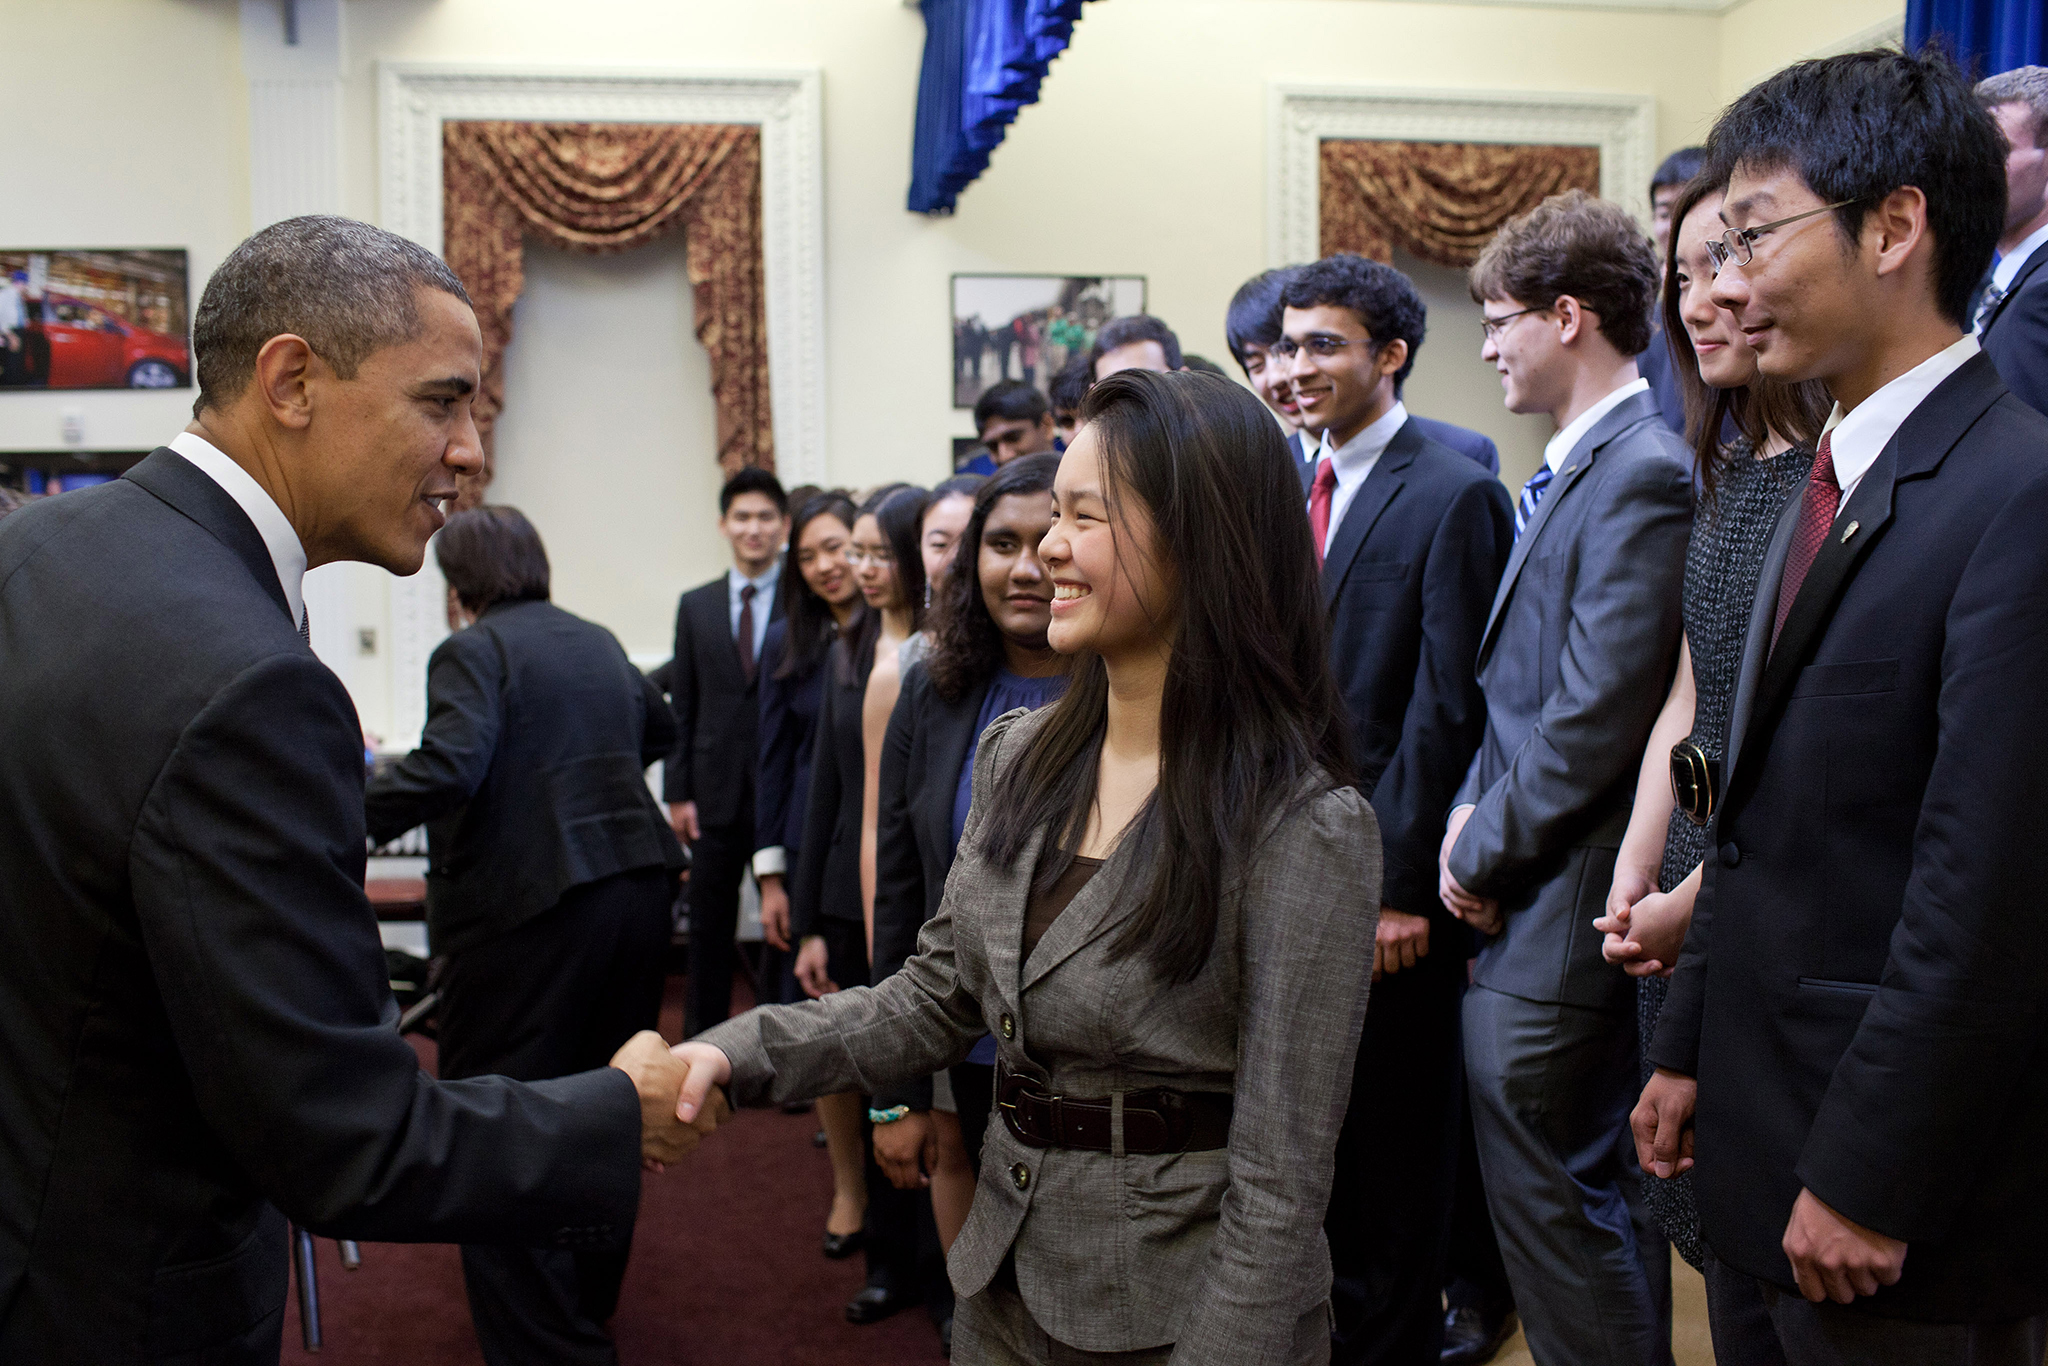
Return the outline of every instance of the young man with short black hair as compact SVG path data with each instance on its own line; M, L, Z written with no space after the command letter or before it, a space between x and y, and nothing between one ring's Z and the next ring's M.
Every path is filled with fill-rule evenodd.
M1049 389L1049 402L1055 430L1056 441L1063 444L1071 443L1079 426L1078 411L1092 381L1092 364L1087 353L1083 353L1072 358L1052 380Z
M1003 381L986 390L973 407L977 435L986 450L956 472L963 474L993 475L999 467L1021 456L1054 450L1055 432L1053 414L1045 396L1035 385L1022 381Z
M1332 1361L1337 1366L1438 1361L1444 1329L1441 1289L1456 1182L1464 1078L1459 1043L1459 1003L1465 982L1465 933L1436 898L1435 859L1445 817L1485 727L1485 707L1472 662L1512 538L1511 504L1499 480L1427 435L1398 398L1425 332L1426 309L1409 279L1389 266L1346 253L1291 271L1284 280L1282 333L1263 356L1265 366L1287 377L1288 397L1321 439L1305 494L1329 606L1332 665L1346 704L1361 787L1375 808L1384 847L1385 876L1371 992L1325 1225L1334 1275Z
M1226 318L1226 341L1252 388L1282 422L1305 481L1312 479L1321 429L1307 429L1292 394L1289 365L1272 359L1271 352L1282 336L1283 295L1286 284L1302 267L1269 270L1244 283L1232 298ZM1496 444L1481 433L1420 416L1413 417L1423 435L1474 461L1490 473L1498 474L1499 460Z
M1602 913L1641 758L1678 654L1682 573L1693 508L1690 452L1663 422L1633 359L1647 345L1659 274L1649 239L1622 208L1575 191L1552 197L1502 228L1471 270L1471 293L1485 313L1482 357L1501 374L1510 411L1548 414L1558 429L1516 506L1517 538L1482 636L1476 663L1487 709L1486 729L1443 838L1439 893L1446 907L1486 936L1463 1007L1467 1076L1480 1164L1522 1325L1536 1360L1586 1366L1639 1366L1669 1357L1669 1251L1640 1206L1639 1177L1627 1153L1626 1120L1639 1078L1635 983L1604 962L1591 921Z
M682 596L678 610L669 686L678 724L678 741L664 772L664 795L675 831L692 849L689 883L690 979L685 1011L685 1035L694 1034L729 1017L740 891L755 845L753 780L758 719L757 686L762 645L769 622L781 615L781 555L789 522L786 492L771 472L749 467L733 475L721 489L719 530L731 545L733 569Z
M1996 122L2007 143L2005 219L1989 284L1974 316L1974 327L1982 346L2013 393L2038 410L2048 413L2048 268L2048 182L2048 68L2025 65L1999 74L1977 84L1976 96Z
M1790 502L1766 555L1739 677L1705 880L1648 1056L1657 1068L1633 1116L1640 1159L1658 1173L1693 1169L1718 1357L1744 1362L2036 1366L2048 1344L2048 1265L2038 1253L2048 1188L2039 1137L2048 1130L2048 931L2039 909L2048 861L2039 821L2039 766L2048 738L2038 683L2048 672L2048 420L2013 396L1969 329L1968 302L2008 221L2004 209L2006 140L1959 73L1940 55L1867 52L1799 64L1748 91L1723 114L1710 137L1709 174L1727 178L1713 300L1734 315L1770 380L1822 380L1836 399L1806 490ZM1726 1306L1760 1298L1763 1309L1738 1319Z
M1142 369L1163 373L1184 369L1184 356L1177 335L1159 318L1144 313L1113 319L1100 329L1088 354L1091 384L1124 369Z

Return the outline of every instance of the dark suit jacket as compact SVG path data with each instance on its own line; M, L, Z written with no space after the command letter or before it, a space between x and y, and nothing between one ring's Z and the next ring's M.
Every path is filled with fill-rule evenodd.
M1497 447L1493 440L1480 433L1450 424L1410 414L1410 420L1425 437L1475 462L1489 473L1499 475L1499 458ZM1316 444L1308 440L1306 433L1296 432L1292 441L1297 464L1301 471L1305 488L1313 481Z
M1455 802L1476 806L1449 858L1451 871L1468 891L1499 899L1506 923L1479 953L1474 980L1493 989L1535 1001L1632 1011L1636 984L1603 961L1592 920L1601 914L1649 732L1669 688L1681 632L1680 593L1693 508L1689 451L1663 423L1652 393L1636 393L1606 414L1571 451L1510 557L1481 641L1478 668L1488 713L1485 735Z
M951 832L960 773L976 737L975 726L989 689L987 680L950 703L937 693L922 662L906 675L887 730L880 771L873 980L879 982L896 972L915 953L918 936L926 922L937 914L956 850ZM930 1078L924 1075L876 1098L878 1109L906 1103L914 1109L931 1108Z
M1979 341L2012 394L2037 410L2048 414L2048 245L2034 251L2015 276L2011 287L1991 314Z
M872 641L854 653L850 669L845 663L848 652L844 641L835 641L826 658L802 841L791 891L791 932L800 938L816 932L820 918L864 923L859 881L859 852L865 771L861 718L866 682L872 667L875 647Z
M757 759L758 681L749 684L742 671L731 619L728 577L723 575L684 594L679 601L670 689L678 729L677 742L664 770L664 799L670 803L696 801L700 823L707 827L725 827L753 813L752 777ZM782 585L779 579L773 603L754 605L769 612L771 623L782 615Z
M1474 667L1484 623L1513 540L1512 508L1504 487L1467 459L1426 436L1413 417L1395 435L1345 511L1323 565L1323 586L1330 613L1333 668L1347 705L1361 790L1369 791L1384 843L1386 905L1439 922L1434 932L1449 935L1459 928L1437 898L1437 855L1452 800L1483 734L1487 712Z
M0 523L0 1020L0 1360L45 1366L277 1361L286 1275L284 1227L272 1206L325 1233L363 1239L587 1245L629 1235L639 1200L639 1104L628 1078L610 1068L531 1086L494 1078L437 1084L399 1033L375 918L365 898L362 733L344 687L301 643L263 540L232 498L181 456L161 448L119 481L36 504Z
M1663 328L1659 309L1648 348L1636 358L1639 374L1649 381L1665 425L1682 436L1687 428L1683 394L1677 381L1670 341Z
M801 848L825 669L822 651L812 669L783 680L775 677L786 637L787 619L771 622L764 641L762 672L758 681L759 700L758 763L755 792L755 844L760 848L783 847L791 871Z
M1989 1321L2048 1311L2048 1266L2038 1254L2039 1229L2048 1221L2048 1175L2038 1151L2048 1127L2048 934L2040 910L2048 863L2040 816L2040 764L2048 739L2039 681L2048 675L2048 420L2009 394L1988 358L1976 357L1951 376L1908 418L1840 511L1766 664L1762 650L1800 500L1792 500L1761 582L1745 679L1747 726L1729 739L1736 755L1701 893L1650 1056L1659 1065L1700 1078L1695 1181L1705 1237L1719 1256L1749 1275L1792 1286L1780 1239L1801 1186L1847 1217L1910 1244L1901 1282L1856 1304L1880 1315L1938 1321Z
M543 600L495 605L437 647L428 666L429 715L419 749L369 782L365 803L370 836L380 844L426 821L432 858L427 877L428 917L435 953L455 953L515 928L550 909L570 889L639 867L683 867L684 852L648 790L644 768L670 752L676 738L673 714L652 683L637 673L612 634Z

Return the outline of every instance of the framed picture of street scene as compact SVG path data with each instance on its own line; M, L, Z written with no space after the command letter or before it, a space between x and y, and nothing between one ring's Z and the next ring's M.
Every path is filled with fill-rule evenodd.
M1006 379L1028 381L1044 392L1067 361L1091 347L1097 331L1111 319L1145 312L1146 280L1141 276L1077 276L1001 274L956 274L951 277L954 407L969 410L988 388Z
M180 388L191 384L188 262L185 250L0 249L0 390Z

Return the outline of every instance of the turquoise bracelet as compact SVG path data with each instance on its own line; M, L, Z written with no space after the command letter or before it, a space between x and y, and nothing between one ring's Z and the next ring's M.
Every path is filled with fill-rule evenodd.
M898 1105L887 1109L868 1109L868 1117L871 1123L877 1125L884 1125L896 1122L908 1116L911 1112L910 1107L906 1105Z

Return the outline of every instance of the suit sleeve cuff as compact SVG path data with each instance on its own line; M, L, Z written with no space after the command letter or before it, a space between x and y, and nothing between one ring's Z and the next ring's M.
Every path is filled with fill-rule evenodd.
M776 845L759 849L754 853L752 861L752 872L757 880L767 876L786 876L788 870L785 846Z

